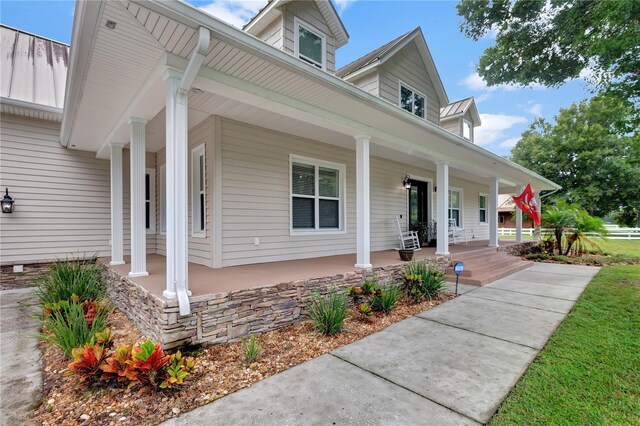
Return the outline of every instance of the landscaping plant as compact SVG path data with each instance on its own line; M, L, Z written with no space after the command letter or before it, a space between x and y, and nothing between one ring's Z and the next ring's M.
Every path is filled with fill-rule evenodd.
M333 335L341 330L347 315L348 303L346 293L335 290L333 290L324 296L317 293L312 294L311 298L311 302L308 307L310 316L317 330L326 335Z
M247 366L253 363L263 353L264 349L254 334L249 338L244 337L241 339L244 356L244 362Z
M372 309L386 313L390 312L398 301L400 297L400 291L398 287L392 284L388 284L382 287L378 293L373 295L372 299L371 304Z
M414 260L405 266L403 280L403 288L408 297L415 301L419 301L428 298L437 297L444 287L445 281L445 274L427 264L426 260Z
M104 298L105 292L105 287L102 267L96 263L96 256L88 259L74 259L60 260L52 264L49 272L36 280L36 294L40 301L41 305L50 304L54 304L60 301L70 301L74 295L82 302L89 300L100 300Z

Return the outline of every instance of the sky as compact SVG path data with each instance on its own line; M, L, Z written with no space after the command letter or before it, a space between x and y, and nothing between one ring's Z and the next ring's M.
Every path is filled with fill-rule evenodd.
M450 101L474 95L481 117L482 125L475 129L475 143L501 155L507 155L523 133L537 117L552 121L561 108L567 107L572 103L591 96L588 85L582 80L574 80L566 83L559 88L547 88L539 86L525 88L512 85L488 86L476 72L476 67L483 50L495 43L491 33L477 42L465 38L459 29L461 18L456 15L455 1L391 1L333 0L350 37L349 43L338 50L336 54L338 68L416 27L421 27ZM74 7L74 1L1 0L0 5L0 23L11 26L65 43L70 42ZM243 25L265 4L266 0L249 1L243 0L189 0L188 2L235 26Z

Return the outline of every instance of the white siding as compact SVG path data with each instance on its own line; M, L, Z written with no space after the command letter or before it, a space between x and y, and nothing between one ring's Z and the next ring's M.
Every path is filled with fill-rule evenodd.
M212 244L213 238L212 203L213 197L213 157L212 153L213 141L213 135L212 118L208 118L200 124L189 131L188 139L189 143L188 169L189 173L188 212L189 258L189 262L212 266L213 258ZM192 211L191 168L191 150L201 144L205 145L205 181L206 204L205 208L206 220L206 238L192 237ZM156 155L156 200L157 206L156 223L157 253L166 255L166 236L161 230L160 202L164 195L160 193L161 188L159 171L161 166L166 164L164 147Z
M283 49L283 20L282 15L276 19L265 28L262 32L257 35L257 37L269 44L279 49Z
M359 79L352 81L352 84L369 93L375 96L379 96L379 79L378 81L379 76L378 72L373 72Z
M415 43L410 43L381 66L379 71L380 79L379 96L395 105L398 105L399 89L399 81L402 81L416 90L427 96L427 120L439 125L440 113L440 105L434 85L428 74Z
M294 25L294 16L311 25L321 31L326 35L326 71L330 73L335 73L335 38L319 10L314 2L307 1L305 2L292 2L283 6L284 26L284 50L291 54L294 54L294 36L295 32Z
M297 137L223 119L222 132L223 214L222 218L223 266L246 264L326 256L355 252L355 152ZM346 233L333 235L290 236L289 154L294 154L346 165ZM254 246L254 238L260 238L260 246Z

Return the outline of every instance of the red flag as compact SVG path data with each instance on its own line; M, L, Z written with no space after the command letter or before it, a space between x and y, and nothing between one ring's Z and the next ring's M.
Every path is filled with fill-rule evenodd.
M529 183L519 196L513 196L513 199L517 207L529 216L533 221L535 226L539 226L541 222L540 213L535 197L535 195Z

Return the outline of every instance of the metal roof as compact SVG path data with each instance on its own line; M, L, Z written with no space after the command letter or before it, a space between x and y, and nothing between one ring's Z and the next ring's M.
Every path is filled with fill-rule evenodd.
M3 104L19 105L24 108L43 109L54 111L63 107L69 54L69 49L68 45L0 24L1 37L0 46L2 71L0 89Z
M471 113L473 117L474 121L474 126L479 126L481 123L480 117L473 97L470 97L455 101L443 108L441 108L440 115L440 120L447 120L459 117L465 115L471 108Z
M335 72L336 76L343 78L379 60L382 56L409 36L414 31L412 30L391 41L344 66Z

